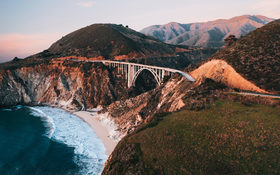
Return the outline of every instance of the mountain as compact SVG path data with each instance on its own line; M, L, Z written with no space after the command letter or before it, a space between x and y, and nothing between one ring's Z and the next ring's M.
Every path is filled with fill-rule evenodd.
M238 40L230 46L223 48L215 54L214 54L210 60L206 60L203 64L201 62L200 65L204 65L212 63L216 60L222 60L234 68L234 70L238 73L245 79L259 87L267 91L279 93L280 91L280 20L276 20L252 32ZM218 64L212 64L217 66L215 68L220 68L220 72L226 72L225 66L222 66ZM208 71L211 69L209 67L205 67L204 71ZM227 79L232 81L234 76L233 75ZM235 84L245 85L240 81ZM241 80L241 78L237 78L237 80Z
M157 40L153 38L140 33L128 28L121 25L111 24L94 24L73 32L63 37L52 45L46 52L57 57L68 56L73 56L71 55L86 57L97 57L101 56L105 59L113 59L118 57L120 58L124 57L125 58L147 57L156 56L167 56L174 55L176 47L168 45Z
M76 64L69 62L69 59L109 59L122 60L154 65L183 69L190 64L203 60L217 51L214 49L207 49L195 48L184 46L176 46L167 44L121 25L111 24L94 24L73 32L67 35L50 46L50 48L39 53L23 59L16 58L9 62L0 64L0 98L1 96L0 106L10 106L18 104L31 104L44 103L61 105L65 104L71 108L79 108L84 109L95 106L109 104L119 99L128 97L128 95L143 92L138 90L129 90L125 88L127 83L118 75L113 75L113 72L106 67L93 64ZM102 81L103 78L109 81ZM70 73L75 71L75 74ZM88 77L89 73L92 76Z
M245 16L240 16L229 19L221 19L213 21L201 23L182 24L174 22L164 25L156 25L145 28L142 30L140 32L146 35L154 37L164 42L171 44L176 44L192 46L213 47L222 47L224 44L224 39L230 35L234 35L237 37L243 36L252 31L274 20L273 19L258 15L243 15Z

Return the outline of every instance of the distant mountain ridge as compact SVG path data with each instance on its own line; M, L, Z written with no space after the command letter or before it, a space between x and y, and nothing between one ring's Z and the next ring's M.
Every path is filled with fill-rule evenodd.
M182 24L174 22L163 25L155 25L142 29L140 32L146 35L154 37L164 42L171 44L176 44L193 46L210 47L222 47L224 44L224 39L230 35L234 35L237 37L243 36L252 31L274 20L274 19L259 15L244 15L242 16L234 17L230 19L220 19L213 21L198 23Z

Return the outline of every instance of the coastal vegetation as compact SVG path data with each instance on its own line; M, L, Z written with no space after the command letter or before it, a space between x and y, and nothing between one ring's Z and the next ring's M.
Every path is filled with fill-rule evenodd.
M210 108L197 111L193 110L183 110L179 112L163 114L154 116L154 120L143 126L133 134L129 135L120 142L112 156L110 162L110 166L107 166L103 174L123 174L128 172L134 174L276 174L280 173L279 163L280 161L279 153L280 145L280 123L279 108L270 106L236 102L228 100L218 100Z

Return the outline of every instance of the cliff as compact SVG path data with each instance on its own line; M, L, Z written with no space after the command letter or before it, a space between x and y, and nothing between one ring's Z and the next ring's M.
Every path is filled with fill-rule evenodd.
M119 99L127 94L126 84L122 77L109 69L102 64L82 63L67 61L53 60L48 63L32 66L21 67L14 69L1 69L0 72L0 106L8 106L20 104L37 104L44 103L70 109L77 109L84 110L88 108L93 108L99 105L107 105L118 99Z

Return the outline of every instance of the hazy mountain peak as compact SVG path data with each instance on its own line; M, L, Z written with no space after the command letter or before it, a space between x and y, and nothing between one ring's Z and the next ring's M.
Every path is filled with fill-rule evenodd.
M257 15L243 15L227 19L218 19L213 21L197 23L183 24L172 22L165 25L156 25L145 28L140 31L147 35L152 36L164 42L172 44L177 44L194 46L213 47L220 47L224 45L224 39L230 35L235 35L238 37L243 36L252 31L274 20L265 16Z

